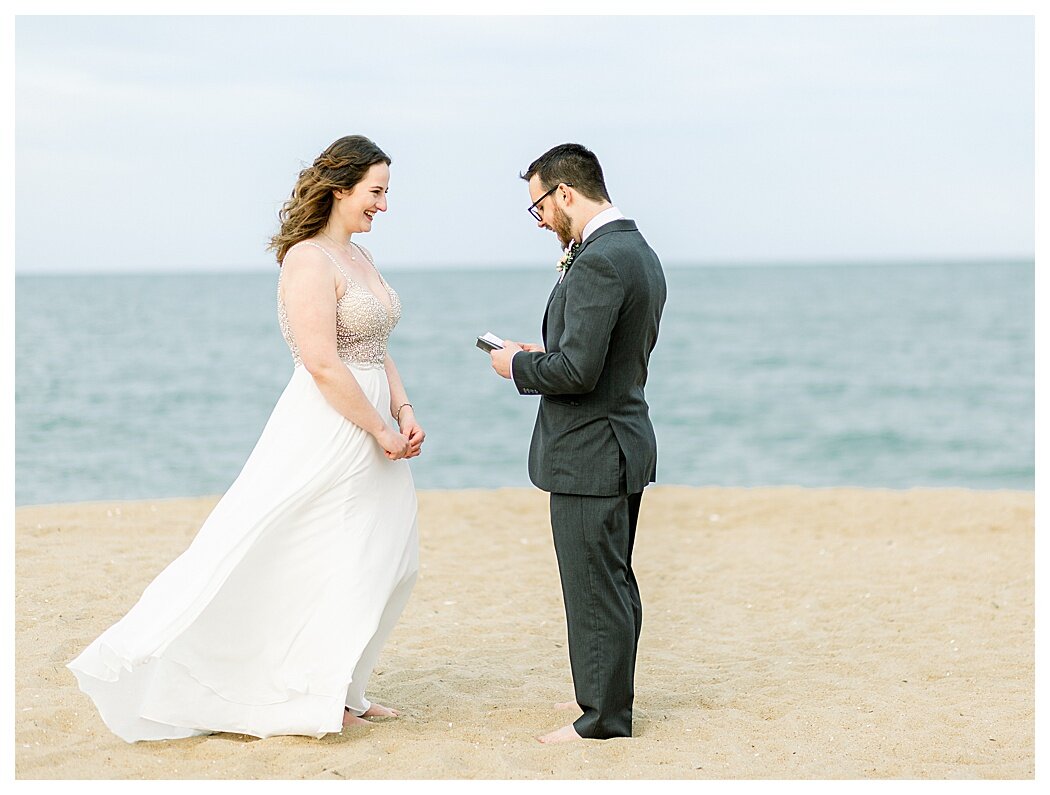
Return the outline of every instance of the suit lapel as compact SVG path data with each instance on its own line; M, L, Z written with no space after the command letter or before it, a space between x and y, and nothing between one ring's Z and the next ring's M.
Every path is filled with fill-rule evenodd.
M624 231L637 231L637 226L635 222L629 219L619 219L603 225L588 237L578 249L574 258L574 263L595 239L611 232ZM542 323L542 336L544 347L548 347L547 333L549 310L551 304L559 286L561 286L560 280L552 290L547 302Z
M560 282L557 282L551 292L546 305L542 325L542 338L545 349L547 346L547 329L549 309Z

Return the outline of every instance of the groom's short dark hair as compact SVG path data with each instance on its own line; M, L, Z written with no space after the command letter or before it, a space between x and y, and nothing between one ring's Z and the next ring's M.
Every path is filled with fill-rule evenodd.
M536 159L520 177L527 181L537 174L544 191L563 183L569 184L584 196L593 201L611 201L604 179L602 169L595 154L581 144L566 143L554 147Z

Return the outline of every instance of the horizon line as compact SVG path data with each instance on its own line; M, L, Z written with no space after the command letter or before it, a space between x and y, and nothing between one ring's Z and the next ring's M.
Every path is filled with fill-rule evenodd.
M792 267L866 267L910 265L920 266L937 265L1034 265L1035 255L989 255L972 257L942 256L839 258L732 259L670 260L661 262L665 269ZM240 263L226 266L177 268L173 267L118 269L108 268L71 270L67 269L13 270L15 277L34 276L155 275L211 275L260 273L280 270L276 263L268 263L264 269L257 263ZM383 270L410 272L429 271L489 271L524 270L540 272L551 269L545 264L514 262L492 263L465 263L439 262L426 264L403 262L384 263Z

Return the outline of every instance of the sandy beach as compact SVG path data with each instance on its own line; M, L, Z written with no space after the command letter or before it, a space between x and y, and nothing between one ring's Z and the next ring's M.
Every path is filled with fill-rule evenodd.
M533 736L567 723L576 714L553 711L553 702L572 698L562 606L544 493L528 490L420 492L421 578L372 680L370 697L401 710L402 717L322 738L280 737L261 740L230 733L170 742L128 744L110 734L64 664L128 609L151 579L187 546L217 498L33 506L16 509L16 593L15 774L20 779L497 779L1034 778L1034 495L1027 491L691 488L666 486L646 491L635 558L645 610L636 681L635 738L543 747Z

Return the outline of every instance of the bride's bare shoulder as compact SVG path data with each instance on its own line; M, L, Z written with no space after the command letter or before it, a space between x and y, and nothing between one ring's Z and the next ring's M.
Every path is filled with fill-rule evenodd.
M312 272L317 271L328 273L333 269L331 259L320 246L308 240L294 244L286 253L282 263L282 273L287 274L294 272Z
M295 294L305 293L313 295L333 289L338 292L340 280L333 262L323 249L305 240L291 247L286 253L281 266L279 295L284 296L289 289Z

